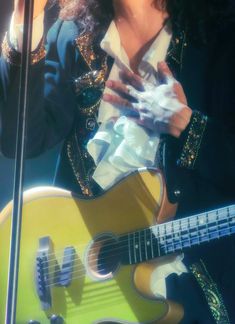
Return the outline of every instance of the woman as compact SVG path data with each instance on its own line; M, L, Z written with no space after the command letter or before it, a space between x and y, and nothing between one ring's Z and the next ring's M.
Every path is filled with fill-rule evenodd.
M42 39L32 54L32 80L38 80L31 85L30 94L31 102L29 116L27 150L28 158L37 155L64 139L64 145L57 168L56 184L86 195L95 195L101 190L99 185L91 179L96 167L92 158L87 151L87 143L98 131L98 109L103 109L105 102L117 107L144 129L149 136L161 135L158 151L158 159L166 178L168 195L171 202L179 202L178 217L230 204L234 201L235 160L234 101L234 55L235 45L232 33L233 23L228 14L230 5L225 1L207 1L171 0L167 1L133 0L100 0L68 1L61 1L60 19L55 23L48 35L47 55L44 60L44 47ZM185 309L184 323L229 323L235 320L232 304L235 290L231 283L234 256L231 242L220 243L213 248L219 252L211 253L211 246L186 259L191 273L177 277L173 275L167 279L168 297L182 303ZM9 38L14 39L12 32L4 42L1 63L0 85L2 126L1 141L2 152L9 157L13 154L12 145L16 129L15 97L10 94L17 89L18 66L20 55L11 45ZM15 0L14 27L22 22L22 0ZM34 17L40 21L46 1L36 1ZM115 34L120 46L112 51L112 38ZM218 253L222 254L226 248L227 254L218 264ZM164 103L154 96L158 88ZM15 47L20 48L19 36ZM36 45L40 35L33 40ZM103 118L103 125L109 119ZM104 100L100 103L105 90Z

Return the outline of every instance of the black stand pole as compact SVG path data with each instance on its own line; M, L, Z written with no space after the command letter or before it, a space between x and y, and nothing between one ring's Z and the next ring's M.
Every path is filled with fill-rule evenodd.
M21 234L23 191L24 156L26 135L26 117L28 93L28 78L30 66L31 54L30 56L31 48L33 13L34 0L25 0L24 15L24 32L23 39L22 58L20 76L19 98L17 132L15 168L14 183L13 196L13 207L11 231L11 237L9 261L8 286L7 292L6 311L5 324L15 324L17 299L18 274L19 266L20 242Z

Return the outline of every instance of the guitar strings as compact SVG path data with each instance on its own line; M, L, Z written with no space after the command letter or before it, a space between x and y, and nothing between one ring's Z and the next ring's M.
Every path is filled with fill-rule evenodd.
M183 243L187 241L190 244L188 245L192 245L191 242L192 242L192 238L191 237L183 240L182 239L177 242L163 242L165 243L160 245L165 248L165 253L169 252L173 253L184 248ZM122 255L121 250L122 252L125 247L125 241L122 242L122 244L120 244L111 251L121 251L117 254L116 252L116 255ZM216 230L218 231L211 232L210 235L220 233L221 230ZM56 261L58 264L60 259L56 258L54 260L50 260L50 262ZM52 267L52 265L48 265L50 266L45 267L45 270ZM103 259L107 259L106 260L110 258L110 257L105 256L107 257L103 258ZM96 265L96 259L93 259L93 261ZM171 249L171 251L168 251L170 245ZM102 258L101 258L98 259L102 262ZM93 255L97 256L97 253L95 253ZM198 243L199 245L200 240L199 238ZM90 255L91 258L92 256L92 252ZM177 248L176 244L177 245L180 246ZM73 253L76 255L77 257L77 253ZM154 258L154 255L152 255L152 258ZM208 242L210 239L211 238L208 238ZM181 246L178 244L181 243ZM113 243L112 245L114 246ZM173 246L173 250L172 248ZM137 251L136 253L138 253ZM228 234L229 236L229 233ZM134 260L134 257L133 258Z
M143 231L145 232L149 230L150 232L154 229L159 229L157 234L152 232L154 235L154 239L161 239L167 236L172 236L172 239L176 239L174 232L173 234L174 227L173 222L178 222L178 230L177 234L181 234L181 232L186 231L186 235L192 236L194 234L189 231L195 229L195 233L199 231L199 227L206 226L215 223L217 224L213 227L217 227L220 226L216 223L221 221L228 222L235 216L229 215L227 209L220 210L219 220L217 215L215 215L217 219L209 220L207 216L207 224L201 224L199 217L193 216L186 218L161 224L157 224L150 227L133 232L129 233L133 235L135 234L139 234ZM47 259L51 256L55 256L55 253L59 254L64 252L64 249L60 249L47 254ZM110 241L111 237L110 238L106 238L102 240L96 241L100 244ZM64 255L59 258L51 259L50 262L55 261L63 261ZM83 247L87 247L87 244L81 244L74 247L78 250ZM106 245L106 247L113 246L116 244L112 243ZM195 223L190 223L190 220L195 219ZM129 242L128 237L126 240L120 242ZM74 255L78 254L74 251ZM125 234L123 234L119 237L121 237ZM143 238L141 242L144 242ZM235 212L235 207L234 210ZM44 261L47 262L49 261Z
M215 217L216 215L216 219L213 219L209 220L208 215L205 214L212 214L212 212L197 215L197 216L194 215L189 217L180 219L173 221L161 224L156 224L149 227L145 229L141 229L137 231L128 233L130 234L139 233L143 231L151 230L155 228L159 228L163 227L165 229L162 231L160 229L158 234L160 234L161 231L164 234L158 236L158 238L160 238L168 235L172 235L175 233L172 233L173 230L176 223L179 225L178 228L179 232L185 230L190 234L189 230L195 229L197 232L199 226L207 226L213 223L217 224L216 226L218 227L218 222L226 220L235 217L235 216L231 215L231 211L230 210L229 214L227 209L224 208L220 210L220 214L218 215L213 211ZM203 224L199 222L202 221L198 218L202 215L206 216L207 222L208 223ZM83 243L85 244L80 244L74 247L78 248L87 246L87 243ZM61 253L64 251L64 247L63 249L57 250L56 253ZM103 242L107 241L107 237L103 240L99 240L99 243L103 243ZM47 256L54 255L55 251L51 253L47 254ZM221 212L226 212L226 214L224 218L220 217L225 215ZM189 223L192 218L195 222L193 223ZM235 206L233 212L235 213ZM185 229L181 226L185 226ZM121 236L125 235L125 233L121 235ZM126 235L128 234L127 232Z
M193 239L192 234L188 237L184 238L180 237L175 237L173 234L170 238L166 239L165 243L159 242L158 243L165 248L167 248L168 243L168 247L173 246L172 254L173 253L185 247L183 245L179 248L180 243L184 243L185 241L189 242L189 246L193 245L195 244L191 243ZM126 244L127 240L117 242L104 245L112 248L112 252L115 251L122 251L126 248ZM206 233L205 236L210 235L219 234L222 229L218 229L218 225L214 225L216 226L211 227L211 231ZM60 260L60 258L56 258L45 262L61 261L63 259L63 255ZM154 238L156 241L160 238L165 237L169 234L165 235L162 235L156 236L156 234ZM91 253L90 252L89 257L95 256L98 254L96 253ZM138 240L138 242L142 243L146 240L141 239L143 240ZM77 255L77 252L71 254L71 256ZM99 258L100 261L107 258L107 257L103 258ZM121 253L115 254L116 255L123 255L123 253L119 252ZM145 247L145 254L150 252L146 251L146 245ZM98 259L92 259L95 263ZM107 240L102 240L98 242L104 242ZM208 238L208 241L212 239L214 238ZM177 243L173 240L177 240L178 239ZM200 238L198 240L200 243ZM141 253L143 249L142 247L141 251ZM201 241L202 243L205 241ZM226 223L223 224L227 224L227 221ZM226 229L229 230L229 228ZM50 268L50 266L47 267ZM45 269L47 269L46 266ZM169 241L171 242L166 242ZM129 248L129 243L128 246Z
M95 263L93 264L96 265L98 260L107 260L114 256L113 255L111 256L107 256L104 258L97 259L91 260ZM77 273L78 275L81 270L84 273L85 266L83 264L83 269L79 269L71 272L73 273L71 274ZM60 273L60 270L56 270L58 271L53 271L47 274L48 277L52 275L53 274L54 276L57 272ZM175 244L173 243L172 245L172 241L171 243L166 242L165 246L166 250L171 246ZM187 238L183 240L182 243L185 242L189 243L190 246L191 242L191 239L187 239ZM177 250L181 250L183 247L184 246L177 248L176 247L175 251L171 251L171 253L173 253L177 251ZM125 246L124 244L124 246L117 248L114 250L119 250L124 248ZM216 231L209 233L212 234L210 235L219 233L219 231ZM116 253L116 255L120 255L123 253ZM101 269L98 271L102 271L106 269ZM235 226L233 226L232 229L235 229ZM48 269L52 267L52 266L49 266ZM166 251L166 253L168 252L170 251ZM53 266L55 267L57 266L55 265ZM228 234L223 234L226 235ZM91 264L90 265L91 267Z
M80 269L76 270L71 272L72 275L76 275L71 279L73 280L80 279L86 277L87 273L86 271L86 267L84 266L80 267ZM55 287L57 286L56 283L52 283L45 286L45 287L49 288L50 287ZM106 270L105 267L104 269L100 269L98 273L98 271L93 271L95 272L99 275L102 275L102 271ZM53 277L49 278L49 274L47 280L52 279L54 279L55 276L53 274ZM117 263L117 269L118 267L120 263ZM235 231L235 226L233 228ZM50 274L50 275L54 273L53 272L51 273Z

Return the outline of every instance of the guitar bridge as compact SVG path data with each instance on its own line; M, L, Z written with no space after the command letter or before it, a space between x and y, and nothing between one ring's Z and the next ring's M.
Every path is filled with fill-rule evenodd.
M42 309L46 311L46 310L50 309L52 305L51 296L51 292L50 288L51 280L49 274L50 260L52 253L52 243L49 237L44 237L39 239L39 248L36 259L36 283L37 293L40 299Z

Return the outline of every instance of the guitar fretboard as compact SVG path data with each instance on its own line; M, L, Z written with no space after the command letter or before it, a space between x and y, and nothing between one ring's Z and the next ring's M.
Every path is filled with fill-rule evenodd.
M153 226L149 228L126 234L121 237L119 243L123 249L124 263L133 264L150 260L154 258L176 252L183 251L188 248L218 239L235 233L235 205L200 214L185 218L176 220L162 224Z

